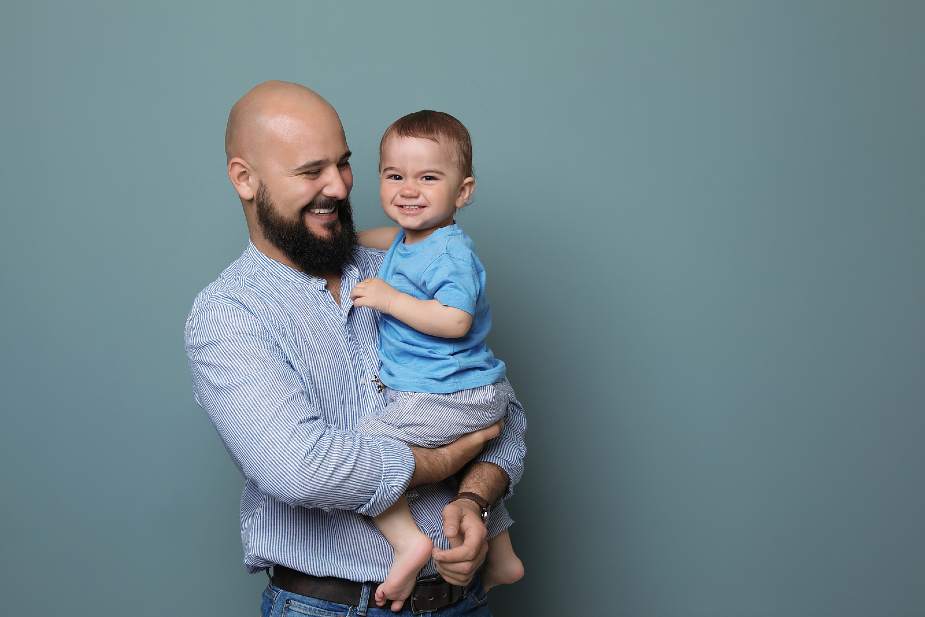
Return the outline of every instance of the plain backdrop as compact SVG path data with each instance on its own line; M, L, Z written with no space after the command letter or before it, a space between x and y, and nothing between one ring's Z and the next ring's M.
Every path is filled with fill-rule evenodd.
M9 615L256 615L265 577L243 572L238 525L240 477L203 412L193 402L181 331L193 296L246 246L245 221L224 170L223 128L230 105L253 84L274 77L317 88L340 111L354 155L354 208L360 226L383 224L376 184L376 147L383 128L400 115L423 108L449 111L470 127L475 146L476 198L458 220L474 239L487 269L495 320L491 343L527 407L529 422L527 474L512 501L513 539L528 568L522 584L492 592L495 615L624 615L646 617L925 616L925 495L921 489L925 454L925 83L925 3L894 1L356 2L32 2L6 5L0 24L0 196L0 319L2 428L0 432L0 612Z

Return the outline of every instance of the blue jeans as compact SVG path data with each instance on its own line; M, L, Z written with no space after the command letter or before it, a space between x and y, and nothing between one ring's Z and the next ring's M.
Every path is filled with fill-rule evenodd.
M380 608L375 605L373 597L377 583L370 583L365 586L363 595L367 602L361 601L360 606L353 606L334 603L285 591L271 585L267 586L262 595L261 617L412 617L409 598L405 603L402 611L394 613L386 607ZM455 604L438 611L420 613L419 616L430 617L492 617L487 605L487 596L478 577L476 577L466 591L464 598Z

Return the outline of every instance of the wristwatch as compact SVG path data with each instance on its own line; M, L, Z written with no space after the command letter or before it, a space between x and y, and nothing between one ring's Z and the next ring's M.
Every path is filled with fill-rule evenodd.
M488 517L490 512L490 505L487 500L475 493L471 492L459 492L450 502L462 499L467 499L477 504L480 509L480 517L483 523L487 524Z

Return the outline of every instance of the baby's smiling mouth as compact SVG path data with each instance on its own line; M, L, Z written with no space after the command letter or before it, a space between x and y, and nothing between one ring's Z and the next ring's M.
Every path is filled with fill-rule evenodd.
M421 204L396 204L397 207L404 210L418 210L424 208L425 206Z

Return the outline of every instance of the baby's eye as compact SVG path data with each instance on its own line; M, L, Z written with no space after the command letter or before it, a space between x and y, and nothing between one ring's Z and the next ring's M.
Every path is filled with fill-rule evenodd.
M438 180L439 179L435 176L431 175L426 175L422 177L422 180L427 181L429 182Z
M384 178L388 180L399 181L403 178L398 174L387 174Z

